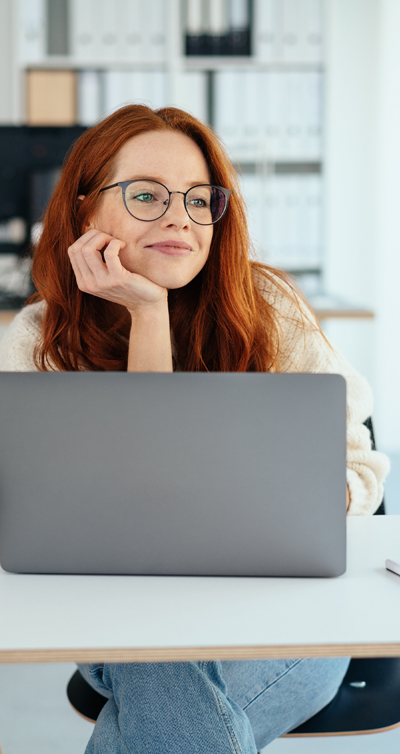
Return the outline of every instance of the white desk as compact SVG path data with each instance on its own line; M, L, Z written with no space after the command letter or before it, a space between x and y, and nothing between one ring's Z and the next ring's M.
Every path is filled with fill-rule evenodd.
M348 518L348 569L346 574L336 579L275 579L253 578L53 576L15 575L0 571L0 662L134 661L272 658L306 656L400 656L400 578L384 569L385 558L400 555L400 516Z

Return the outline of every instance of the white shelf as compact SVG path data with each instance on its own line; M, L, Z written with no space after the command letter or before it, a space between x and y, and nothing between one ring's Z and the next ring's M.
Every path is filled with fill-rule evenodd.
M271 62L263 61L251 56L247 57L240 57L228 56L224 57L212 56L195 57L189 56L177 56L175 60L177 66L181 69L212 71L240 68L245 70L312 71L320 72L324 67L320 64L296 62ZM143 60L139 61L122 59L113 60L78 58L71 55L50 55L41 59L24 61L19 65L23 69L83 69L87 68L103 70L111 68L131 69L135 70L145 68L166 68L170 61L150 60Z
M185 56L180 59L181 66L188 68L193 68L201 70L215 70L235 68L265 70L281 70L318 71L324 70L322 63L308 63L292 61L288 62L284 61L266 61L253 56Z
M70 56L49 56L39 60L25 62L20 64L21 70L41 69L47 70L58 69L79 70L86 69L107 70L112 69L131 70L154 69L158 70L162 69L166 70L168 67L168 60L156 61L148 60L138 61L93 59L89 60Z

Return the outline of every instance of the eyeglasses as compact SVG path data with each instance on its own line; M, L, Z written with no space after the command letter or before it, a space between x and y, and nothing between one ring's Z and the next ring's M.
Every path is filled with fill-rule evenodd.
M144 180L134 180L115 183L100 190L101 192L117 186L121 187L125 206L130 215L139 220L149 222L159 219L167 212L172 194L183 194L186 211L190 219L194 222L201 225L212 225L222 218L227 209L230 195L234 192L221 187L205 184L194 186L186 192L174 191L169 191L166 186L156 181Z

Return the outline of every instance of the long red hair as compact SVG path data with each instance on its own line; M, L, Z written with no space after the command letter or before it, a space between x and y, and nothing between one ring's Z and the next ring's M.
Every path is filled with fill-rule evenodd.
M82 235L96 209L100 190L110 180L118 151L129 139L149 131L172 130L188 135L200 147L207 163L212 183L233 190L228 211L215 226L209 257L203 269L187 286L169 292L169 308L178 366L185 371L271 371L279 368L279 334L274 310L260 292L260 279L268 278L289 295L288 278L282 273L250 259L252 248L247 226L245 208L234 168L221 143L212 129L180 109L169 107L155 111L143 105L127 105L84 133L75 144L66 160L63 172L45 213L43 231L34 253L32 275L37 292L27 302L46 301L43 325L43 337L34 354L39 369L109 371L126 370L130 318L125 308L79 290L67 252L68 247ZM80 193L87 197L84 203L77 202Z

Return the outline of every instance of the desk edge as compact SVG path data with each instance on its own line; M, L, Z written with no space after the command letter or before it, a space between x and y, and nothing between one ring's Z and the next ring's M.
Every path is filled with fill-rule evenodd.
M17 649L0 650L0 663L39 663L52 662L56 663L71 662L89 663L100 662L159 662L213 660L226 660L279 659L299 657L392 657L400 656L400 642L377 644L342 644L308 645L246 646L187 647L101 648Z

